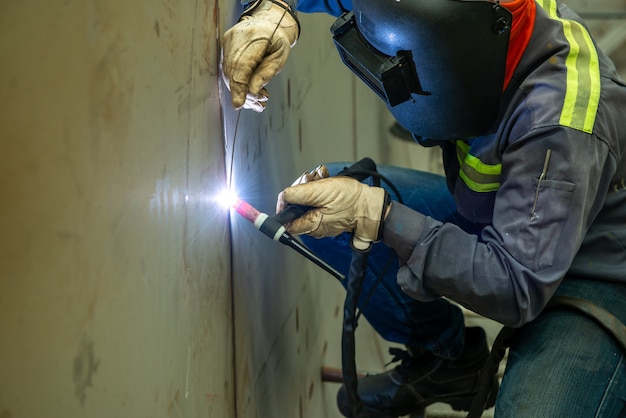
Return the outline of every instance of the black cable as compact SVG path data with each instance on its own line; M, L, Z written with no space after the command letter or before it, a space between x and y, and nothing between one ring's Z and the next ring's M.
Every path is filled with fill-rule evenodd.
M374 170L359 169L361 170L351 169L350 172L355 173L361 176L371 176L375 184L375 186L380 187L380 180L383 180L392 191L396 197L396 198L399 203L403 203L402 197L399 191L393 183L385 176ZM392 252L389 256L381 272L376 276L377 278L373 286L369 290L361 305L355 318L355 322L359 320L362 314L362 312L369 303L373 295L376 288L380 283L393 262L395 256Z
M395 257L393 253L389 255L389 256L385 265L381 271L377 276L376 280L370 288L363 301L356 316L355 321L359 320L362 314L362 311L366 308L370 301L372 297L377 286L378 286L389 269Z
M342 372L348 400L350 404L350 413L353 418L359 418L364 417L363 404L358 394L358 378L355 359L355 332L358 322L355 315L358 305L363 279L367 265L369 249L364 251L354 250L347 278L346 291L346 296L344 304L344 313L342 333Z
M350 405L350 414L352 418L365 418L369 415L363 410L363 404L358 394L358 377L355 358L356 350L355 332L362 310L358 308L362 285L368 265L368 257L371 246L365 251L353 250L350 267L347 277L342 334L342 373L348 401ZM374 183L378 187L382 178L390 187L401 202L401 196L396 187L387 179L376 171L374 162L370 160L366 164L373 166L373 169L363 169L361 164L357 164L345 169L337 175L348 175L364 179L371 176ZM391 264L394 257L391 253L385 267L368 293L363 306L364 308L371 298L375 289Z

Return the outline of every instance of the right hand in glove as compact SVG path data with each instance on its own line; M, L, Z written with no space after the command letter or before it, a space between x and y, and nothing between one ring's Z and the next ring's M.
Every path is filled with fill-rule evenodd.
M287 203L308 206L313 208L300 217L286 225L287 230L293 234L307 234L318 238L338 235L343 232L353 232L353 244L359 249L364 249L368 247L370 242L381 240L381 226L387 211L389 204L388 196L383 188L371 187L352 178L336 176L289 187L280 192L279 200Z
M284 67L291 48L295 45L299 35L299 23L287 5L280 0L259 0L253 5L242 16L239 22L225 32L223 39L223 46L222 69L223 77L230 91L233 105L237 109L242 107L260 112L264 110L268 96L268 92L264 87Z

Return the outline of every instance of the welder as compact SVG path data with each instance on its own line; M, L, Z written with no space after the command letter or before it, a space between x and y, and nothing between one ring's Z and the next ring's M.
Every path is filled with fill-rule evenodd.
M268 103L267 83L282 69L301 31L296 12L324 12L338 17L330 31L343 63L383 99L395 119L422 145L441 147L445 176L381 165L377 168L403 194L403 203L385 198L393 193L336 174L346 163L326 164L330 175L312 176L280 192L278 208L294 203L314 208L286 226L289 233L300 234L307 245L339 271L346 271L353 236L373 244L369 261L372 271L364 276L363 293L370 295L360 308L381 337L407 347L406 352L392 351L401 363L392 370L358 379L358 394L370 417L398 417L439 401L467 411L478 393L489 358L485 333L480 327L466 327L460 305L511 328L506 369L500 388L493 377L486 406L494 404L496 417L625 417L626 363L622 346L626 313L626 86L608 57L598 49L583 21L570 8L553 0L260 0L242 4L241 19L223 35L223 74L231 92L233 107L262 111ZM347 417L351 412L345 386L338 393L339 410ZM384 270L388 254L395 254L395 265Z

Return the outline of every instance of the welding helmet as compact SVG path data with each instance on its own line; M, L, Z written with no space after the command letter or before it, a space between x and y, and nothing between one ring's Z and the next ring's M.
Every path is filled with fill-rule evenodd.
M487 133L497 117L503 87L508 44L512 15L496 1L484 0L353 0L353 11L343 15L330 27L333 38L343 62L362 80L384 100L396 120L416 137L438 141L471 137Z

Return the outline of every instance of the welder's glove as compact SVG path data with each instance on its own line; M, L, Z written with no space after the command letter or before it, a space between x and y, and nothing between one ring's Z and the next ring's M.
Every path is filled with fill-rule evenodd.
M329 173L327 167L323 164L318 166L309 172L305 172L294 181L290 186L295 186L301 184L329 177ZM278 213L285 209L289 204L282 199L282 192L278 197L276 208L276 213Z
M287 5L278 0L257 0L242 16L239 22L225 32L222 43L223 47L222 56L222 73L226 84L230 91L233 105L236 109L243 107L260 112L264 110L269 94L264 87L284 66L291 48L295 45L299 35L299 24L294 14Z
M286 225L288 231L294 234L307 234L318 238L338 235L343 232L353 232L353 245L359 249L366 249L372 241L377 241L381 239L382 221L389 202L388 196L385 190L381 188L368 186L352 178L336 176L285 188L278 198L289 204L294 204L315 207L299 218Z

